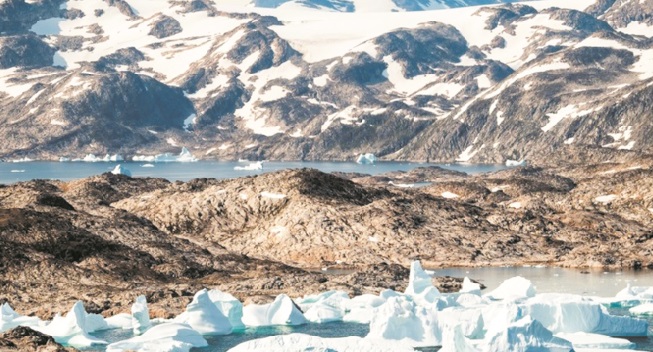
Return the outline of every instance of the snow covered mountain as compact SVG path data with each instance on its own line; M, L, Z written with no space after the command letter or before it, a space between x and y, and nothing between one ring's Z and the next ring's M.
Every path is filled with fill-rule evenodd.
M650 118L653 105L653 0L624 2L607 0L545 1L430 11L396 12L396 7L363 8L384 3L359 0L286 3L276 8L250 7L251 1L161 0L6 0L0 2L0 137L0 157L57 158L61 156L79 157L87 153L153 154L186 146L201 158L347 159L365 151L389 158L438 161L499 162L528 159L557 148L577 147L648 152L652 147ZM274 7L280 3L259 1L256 5ZM428 9L434 2L414 1ZM320 5L317 10L303 5Z
M379 12L402 11L419 11L462 7L494 4L516 2L511 0L221 0L220 5L262 8L297 7L301 7L342 12Z

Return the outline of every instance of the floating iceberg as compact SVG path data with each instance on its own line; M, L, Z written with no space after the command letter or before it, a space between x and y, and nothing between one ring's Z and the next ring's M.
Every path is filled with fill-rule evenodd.
M416 302L423 304L431 304L436 302L441 295L438 289L433 286L431 276L429 275L423 270L419 261L412 261L411 266L408 285L405 291L405 294L412 297Z
M493 336L487 339L487 345L483 347L483 351L493 352L508 351L529 351L552 352L572 352L573 348L572 343L562 338L556 337L539 322L528 317L524 318L510 325L504 330Z
M387 302L376 309L370 321L370 331L366 338L398 341L411 347L424 347L437 346L441 345L442 339L442 331L438 322L438 313L436 308L432 306L427 308L419 306L407 296L389 297Z
M460 291L462 293L468 293L478 295L482 294L481 293L481 288L480 284L473 282L467 277L465 277L463 281L462 287Z
M22 316L15 312L8 303L4 303L0 308L0 333L4 332L19 326L36 326L40 323L40 319L33 317Z
M198 161L186 147L182 147L182 149L179 155L175 155L171 153L160 154L153 156L139 155L131 157L133 161L148 162L194 162Z
M101 158L93 154L87 154L87 155L80 159L80 158L73 159L72 161L77 162L81 161L84 162L112 162L123 161L124 159L121 155L117 154L112 155L108 154ZM60 158L60 161L71 161L67 158Z
M243 313L243 304L233 296L230 294L215 289L207 292L210 299L223 315L227 317L233 330L242 330L246 328L242 321Z
M132 176L131 171L124 167L120 164L118 164L111 172L112 174L117 175L124 175L130 177Z
M355 163L366 165L374 165L377 160L377 159L375 155L371 153L368 153L364 154L360 154L357 159Z
M136 299L135 303L131 306L131 317L132 315L131 323L133 330L134 335L138 335L142 334L151 327L151 323L149 313L146 297L143 295L139 295Z
M204 335L229 335L232 331L232 327L228 319L211 300L207 290L204 289L196 293L191 303L187 306L186 311L176 318L175 322L188 324L192 329Z
M325 338L320 337L294 333L294 334L267 337L253 340L242 343L231 349L227 352L245 352L254 351L277 352L313 351L332 352L405 352L414 351L414 349L398 343L389 341L377 341L359 337Z
M250 163L249 165L243 166L236 166L235 165L234 170L239 171L247 171L262 170L263 168L263 162L261 161L257 161L259 162Z
M638 305L629 309L629 312L634 315L653 315L653 303L646 303L644 304Z
M93 315L89 318L81 301L77 301L73 306L70 312L64 317L57 314L51 322L45 326L33 327L35 330L51 336L59 343L69 345L76 348L83 348L98 345L107 345L106 341L92 337L87 333L91 332L101 330L103 325L99 321L100 317Z
M511 167L522 166L526 165L526 160L513 160L507 159L509 160L506 160L505 164L507 167Z
M283 294L276 297L275 301L269 304L258 305L254 304L248 305L243 308L243 316L242 320L245 325L254 327L261 326L286 325L302 325L308 322L302 313L291 299L287 295Z
M109 352L135 351L142 352L187 352L194 347L205 347L209 345L202 335L185 324L173 323L164 323L153 327L144 334L127 340L121 341L108 345L106 351Z
M575 349L631 349L635 348L635 344L623 338L617 338L596 334L579 332L575 333L562 333L555 335L566 340L570 341Z
M536 290L530 281L522 277L517 276L502 282L499 287L486 295L488 297L494 300L517 300L536 296Z
M104 319L107 324L107 329L132 329L132 315L127 313L121 313Z

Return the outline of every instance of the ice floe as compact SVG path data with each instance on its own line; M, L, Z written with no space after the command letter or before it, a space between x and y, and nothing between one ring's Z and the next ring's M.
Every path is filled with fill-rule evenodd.
M234 170L239 171L247 171L262 170L263 168L263 163L262 161L258 161L258 162L251 163L245 166L236 166L235 165Z
M200 333L194 330L186 324L172 323L164 323L153 327L144 334L130 339L117 342L108 345L106 351L109 352L135 351L142 352L187 352L194 347L204 347L209 345Z

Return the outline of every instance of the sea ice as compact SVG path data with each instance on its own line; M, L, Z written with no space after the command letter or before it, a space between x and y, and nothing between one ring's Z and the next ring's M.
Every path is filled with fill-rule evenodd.
M371 153L367 153L365 154L360 154L357 159L356 161L358 164L369 165L375 164L375 163L377 159L375 155Z
M245 325L254 327L259 326L288 325L302 325L308 322L302 313L291 299L286 294L278 295L273 303L260 305L252 304L248 305L243 308L243 316L242 320Z
M414 351L414 349L396 342L372 340L367 338L355 337L327 338L294 333L287 335L273 336L252 340L242 343L231 349L227 352L243 352L254 351L277 352L299 352L303 351L340 352L405 352Z
M111 352L133 351L140 352L187 352L194 347L205 347L209 345L202 335L185 324L173 323L164 323L155 326L150 329L141 336L137 336L127 340L121 341L108 345L106 351Z
M232 331L232 327L228 319L211 300L207 290L204 289L196 293L191 303L187 306L186 311L176 318L174 322L184 323L188 324L191 328L203 335L229 335Z

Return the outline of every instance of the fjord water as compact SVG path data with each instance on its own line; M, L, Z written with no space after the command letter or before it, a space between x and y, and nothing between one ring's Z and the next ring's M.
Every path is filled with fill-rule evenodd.
M224 179L255 175L263 173L287 169L304 168L313 168L326 172L354 172L375 175L395 171L409 171L418 167L439 166L446 169L460 171L472 174L495 171L507 168L503 165L483 164L439 164L396 162L378 162L373 165L364 165L351 162L279 161L263 162L263 170L233 170L237 166L247 166L251 162L217 161L199 161L185 163L173 162L149 163L141 162L20 162L0 162L0 184L5 184L36 179L56 179L65 181L87 177L111 171L116 165L120 164L129 169L134 177L154 177L165 178L172 181L186 181L196 178L213 178Z

